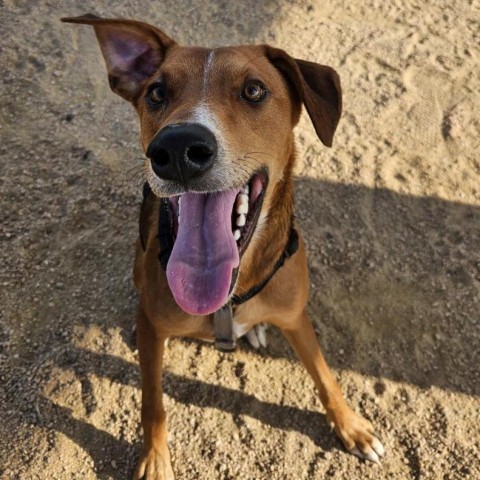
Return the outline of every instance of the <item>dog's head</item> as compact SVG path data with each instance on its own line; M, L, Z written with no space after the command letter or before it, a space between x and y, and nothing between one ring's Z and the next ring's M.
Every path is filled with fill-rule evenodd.
M147 181L156 196L168 197L173 219L175 242L167 267L167 276L173 295L182 309L193 314L208 314L225 304L232 287L232 275L257 228L260 216L265 218L271 205L272 191L290 174L293 157L293 127L297 124L303 102L322 143L330 147L341 112L341 89L338 75L332 68L293 58L283 51L266 45L226 47L212 49L180 46L161 31L145 23L128 20L104 19L88 15L63 21L93 25L106 64L111 88L116 93L133 104L140 118L141 140L146 157L145 168Z

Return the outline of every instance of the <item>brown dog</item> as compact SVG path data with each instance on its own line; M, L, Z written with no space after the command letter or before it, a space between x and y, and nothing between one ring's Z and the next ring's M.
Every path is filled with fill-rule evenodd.
M166 414L163 407L161 379L164 345L167 338L184 336L213 340L220 349L232 349L236 339L264 321L281 329L314 380L329 420L347 449L358 456L377 462L385 452L369 421L350 410L325 362L306 311L308 292L308 275L305 248L293 225L293 194L292 171L295 160L293 129L298 122L303 102L322 143L330 147L341 112L341 89L338 74L329 67L292 58L283 51L266 45L215 48L181 47L155 27L137 21L102 19L88 15L63 21L93 26L105 60L112 90L133 104L140 118L142 147L146 153L145 174L148 182L140 222L140 238L137 243L134 276L140 297L137 318L137 330L142 378L142 422L144 434L144 450L135 478L174 479L167 442Z

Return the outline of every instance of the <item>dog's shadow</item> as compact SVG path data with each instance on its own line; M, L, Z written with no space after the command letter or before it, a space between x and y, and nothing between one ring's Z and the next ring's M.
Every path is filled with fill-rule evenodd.
M259 400L253 395L229 388L186 377L165 370L163 378L164 393L181 404L221 410L234 416L235 422L241 415L246 415L274 428L290 431L297 431L309 437L323 452L342 447L325 420L324 415L316 411L302 409ZM95 465L101 469L98 473L98 478L124 478L125 473L132 476L140 450L140 442L132 444L73 416L70 410L55 403L41 395L36 408L41 414L41 423L46 424L69 437L89 454ZM139 375L138 366L121 358L72 347L64 356L57 357L57 364L74 372L76 377L83 380L82 385L92 375L106 378L124 385L139 387ZM72 363L72 357L78 360Z
M312 284L309 308L329 364L338 369L348 368L377 378L379 395L383 389L383 379L405 381L423 388L433 386L470 395L479 394L480 385L476 380L479 353L475 345L474 326L479 314L475 286L480 280L480 210L474 206L444 201L436 198L417 198L382 189L376 190L359 186L334 184L307 178L297 180L297 217L307 243ZM179 403L219 409L235 416L247 415L275 428L298 431L308 436L324 451L342 447L318 412L261 401L243 392L166 372L164 381L166 394ZM102 461L104 466L98 478L122 478L132 470L139 453L139 446L117 438L71 416L68 410L42 398L44 420L82 446L96 463ZM89 378L91 374L139 387L139 376L137 366L121 358L73 348L71 359L59 357L56 365L73 370L84 386L84 396L90 396ZM99 314L94 321L102 330L120 326L130 345L135 305L133 290L124 286L110 288L104 299L107 313L110 306L123 312L118 315ZM107 275L112 265L126 277L129 273L125 258L129 246L123 245L109 260L96 266ZM270 347L258 354L293 359L293 354L279 333L270 334ZM315 208L305 209L313 197L316 204ZM88 272L93 265L81 265ZM115 469L110 461L118 462Z
M480 281L480 208L472 205L446 201L433 197L415 197L399 194L387 189L375 189L354 185L335 184L304 177L296 180L297 220L307 246L311 282L309 312L329 365L337 369L349 369L378 379L378 391L383 390L382 379L407 382L426 389L433 386L470 395L480 395L477 366L480 362L480 351L475 344L476 326L480 320L480 307L477 287ZM258 351L259 355L295 360L295 356L280 332L272 328L268 334L269 346ZM239 348L255 352L242 338ZM316 208L306 208L314 198Z

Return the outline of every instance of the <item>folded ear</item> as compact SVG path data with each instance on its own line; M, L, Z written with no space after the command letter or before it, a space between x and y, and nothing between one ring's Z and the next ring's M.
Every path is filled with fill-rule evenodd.
M287 81L291 89L295 99L303 101L318 136L324 145L331 147L334 134L340 118L342 109L342 94L339 76L335 70L330 67L302 60L295 59L282 50L265 45L267 59L280 71Z
M166 51L176 43L157 28L148 24L136 21L119 19L103 19L91 14L78 17L61 18L63 22L91 25L94 29L107 67L110 85L113 91L128 101L132 101L140 91L143 82L157 70L165 57Z

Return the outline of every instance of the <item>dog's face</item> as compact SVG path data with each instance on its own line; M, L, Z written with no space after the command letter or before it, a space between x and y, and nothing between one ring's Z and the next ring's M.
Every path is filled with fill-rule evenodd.
M290 174L293 157L293 128L298 121L303 101L322 142L330 147L341 110L341 92L338 76L331 68L294 59L282 51L265 45L215 48L211 49L179 46L161 31L145 23L123 20L108 20L85 16L66 21L93 25L106 63L112 90L133 104L139 114L142 146L146 155L145 177L156 196L169 198L175 244L167 266L167 277L174 297L182 309L193 314L208 314L220 308L231 293L240 259L256 232L260 216L266 218L276 186Z
M187 191L206 192L229 190L246 186L255 174L259 174L265 187L268 176L272 186L280 179L285 164L290 156L292 143L292 128L298 117L298 106L292 102L288 86L282 76L266 56L265 47L246 46L212 49L177 47L171 48L153 78L147 81L135 103L140 116L142 128L142 142L148 158L146 165L148 182L158 196L181 195Z

